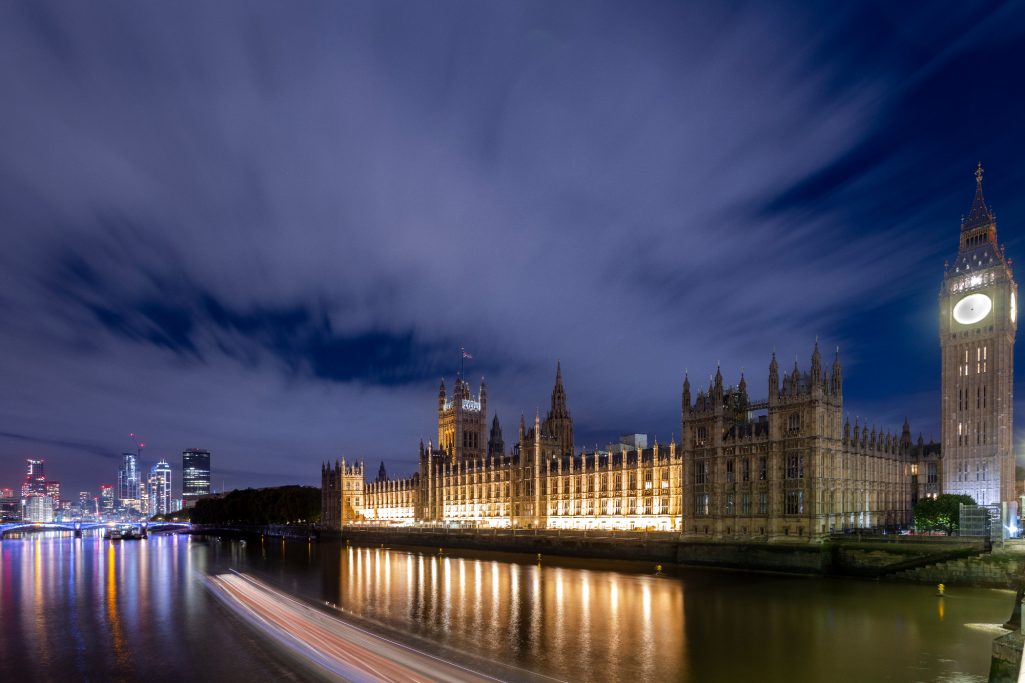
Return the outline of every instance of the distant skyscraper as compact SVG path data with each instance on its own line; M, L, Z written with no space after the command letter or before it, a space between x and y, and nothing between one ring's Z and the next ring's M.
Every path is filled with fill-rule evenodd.
M41 459L28 459L26 477L21 489L22 498L27 498L34 495L45 495L45 486L44 461Z
M172 490L172 477L170 465L166 461L162 460L151 468L149 479L149 497L150 507L149 514L153 515L160 514L166 514L173 511L171 500Z
M61 503L61 485L59 481L50 480L45 482L45 495L51 498L54 510L60 509Z
M103 514L108 514L112 512L114 508L114 496L113 485L109 484L100 484L100 509Z
M44 495L31 495L26 501L24 517L26 521L35 522L52 522L54 518L54 507L52 499Z
M0 488L0 522L15 521L21 519L21 501L16 495L16 490L9 488Z
M189 507L195 503L196 499L202 496L209 495L210 491L211 472L210 463L210 452L205 449L185 449L182 454L183 484L183 507Z
M123 507L138 509L140 504L140 486L137 454L128 452L123 454L123 462L118 473L118 498Z

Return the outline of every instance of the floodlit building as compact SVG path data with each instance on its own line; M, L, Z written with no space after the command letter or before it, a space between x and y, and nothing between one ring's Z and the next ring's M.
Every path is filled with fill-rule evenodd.
M483 438L486 416L486 386L482 380L479 397L471 397L468 384L457 376L452 399L448 399L442 382L438 404L439 446L420 444L419 471L410 478L364 483L363 464L347 465L343 462L322 466L323 524L332 528L356 523L453 525L504 528L680 529L682 453L675 443L646 447L646 438L633 434L632 449L624 442L616 452L574 452L573 426L559 365L546 418L537 415L530 429L521 417L517 441L511 453L504 452L504 440L496 418L485 442Z
M25 509L24 520L32 522L50 522L54 521L54 506L53 501L49 496L41 495L33 495L25 500Z
M968 495L982 505L1014 500L1015 460L1013 445L1013 356L1016 329L1016 287L1009 260L997 240L996 219L986 204L982 190L982 164L976 170L976 191L969 214L961 222L958 254L953 264L947 264L939 298L940 342L942 353L941 396L941 443L945 463L943 485L944 492Z
M1016 330L1016 286L1006 254L996 239L996 220L983 199L981 164L971 211L962 221L957 260L946 268L939 300L942 372L940 444L914 440L906 418L900 430L881 429L845 412L839 349L830 367L824 366L817 342L806 370L782 371L773 353L765 393L752 397L742 372L736 385L726 386L719 368L705 389L693 388L685 375L682 389L680 442L648 447L646 435L630 435L596 452L573 451L573 428L559 367L546 419L536 416L529 430L522 417L513 451L506 453L497 416L485 441L487 397L484 381L476 397L460 375L449 395L443 381L438 393L438 441L420 445L418 471L411 478L364 483L362 466L322 465L324 524L333 528L350 524L407 524L564 529L655 529L680 531L683 538L708 541L819 542L830 534L855 529L910 526L915 502L944 493L968 494L983 506L1014 500L1013 401L1013 349Z
M27 459L27 468L26 477L22 485L21 492L22 498L27 498L32 495L45 495L46 477L45 479L44 462L42 459Z
M162 459L151 470L148 482L149 488L150 515L166 514L175 510L172 506L172 475L170 465Z
M102 514L107 515L112 513L114 509L114 487L110 484L100 484L100 510Z
M136 453L123 453L121 466L118 472L118 491L117 498L122 508L139 510L141 503L140 476L138 466L138 457Z

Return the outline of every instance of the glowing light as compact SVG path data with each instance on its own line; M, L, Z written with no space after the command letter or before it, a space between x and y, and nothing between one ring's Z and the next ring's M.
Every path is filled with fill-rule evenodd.
M986 294L980 293L974 293L963 298L953 307L953 316L956 321L961 324L968 325L979 322L988 316L992 308L992 300Z

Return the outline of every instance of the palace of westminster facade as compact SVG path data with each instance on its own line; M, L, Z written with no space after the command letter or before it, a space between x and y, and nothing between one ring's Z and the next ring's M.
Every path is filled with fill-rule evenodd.
M322 465L322 524L332 529L350 525L449 525L500 528L591 529L642 529L678 531L687 539L814 542L842 530L910 525L912 508L919 499L944 493L966 493L983 505L1014 499L1013 406L1013 348L1016 325L1016 285L1002 248L997 244L995 220L984 201L980 166L972 209L961 225L960 246L955 265L947 266L939 299L942 370L940 443L913 440L907 420L899 432L884 432L844 417L842 369L839 354L825 366L816 342L807 370L781 371L773 353L765 398L751 399L743 373L735 386L725 386L720 370L706 388L693 388L685 376L682 389L680 442L648 445L642 438L590 452L574 450L573 425L559 366L547 415L528 426L521 417L516 442L507 450L496 416L488 429L486 384L482 381L476 397L460 374L449 395L443 381L438 393L438 440L419 445L419 471L407 479L389 480L382 470L376 481L367 483L362 463Z

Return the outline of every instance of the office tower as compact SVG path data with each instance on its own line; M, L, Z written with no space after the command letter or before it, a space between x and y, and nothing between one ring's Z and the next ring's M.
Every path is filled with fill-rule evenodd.
M164 460L160 460L151 470L149 478L149 515L165 514L174 511L171 500L172 490L172 477L170 465Z
M51 498L54 510L60 509L61 505L61 486L59 481L50 480L45 482L44 491L45 489L45 495Z
M210 452L202 449L189 448L183 451L182 457L183 481L183 507L191 507L199 497L209 495L210 491L211 472L210 463Z
M139 477L140 481L139 487L140 491L140 500L138 509L141 515L149 516L153 514L150 495L150 483L148 475L140 471Z
M0 522L17 521L21 519L21 503L14 489L8 488L0 488Z
M52 499L48 496L44 495L33 495L26 499L24 520L32 522L52 522L54 519L54 507Z
M45 486L44 461L41 459L27 459L27 473L21 491L22 498L27 498L34 495L44 495L46 491Z
M123 453L123 461L118 473L118 499L124 508L139 510L140 504L140 485L138 467L138 459L136 453Z
M100 484L100 509L103 514L108 514L112 512L114 508L114 496L113 485L107 484Z

